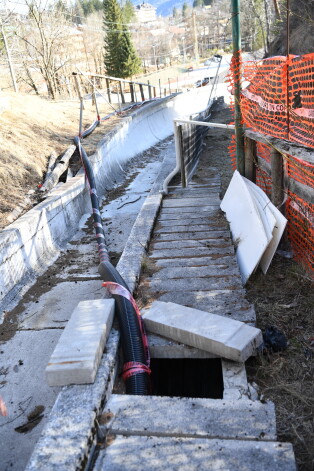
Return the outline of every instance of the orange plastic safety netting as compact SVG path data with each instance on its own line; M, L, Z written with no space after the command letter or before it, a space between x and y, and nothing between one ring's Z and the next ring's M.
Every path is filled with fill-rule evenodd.
M242 67L243 72L242 81L243 88L241 99L241 109L244 124L250 128L261 133L303 144L310 147L314 147L314 53L303 56L275 57L259 61L243 62ZM235 76L239 73L237 69Z
M242 79L241 111L244 125L255 131L271 136L302 144L308 147L314 147L314 53L303 56L276 57L258 61L245 62L241 64L243 74ZM307 195L302 198L290 190L286 190L285 214L288 220L287 231L295 257L302 262L312 275L314 275L314 205L310 203ZM303 185L314 192L314 165L308 162L289 155L284 155L286 175L291 181ZM272 179L256 162L256 182L270 197ZM271 147L257 142L257 156L270 164ZM233 61L228 79L233 91L235 77L239 75L239 67ZM236 169L235 148L235 138L233 137L229 150L233 169Z

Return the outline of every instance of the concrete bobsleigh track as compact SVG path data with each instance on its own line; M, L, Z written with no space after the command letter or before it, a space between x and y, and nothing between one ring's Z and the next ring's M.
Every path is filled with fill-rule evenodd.
M50 193L46 199L3 230L0 235L0 314L15 304L23 293L56 257L60 249L73 235L77 229L79 220L86 212L90 211L90 201L83 171ZM104 190L112 188L115 182L123 172L122 168L128 160L172 134L173 130L173 118L187 116L206 108L210 92L209 86L198 89L194 89L189 92L156 100L140 108L124 119L118 127L107 135L99 145L97 152L90 158L94 168L99 196L103 194Z

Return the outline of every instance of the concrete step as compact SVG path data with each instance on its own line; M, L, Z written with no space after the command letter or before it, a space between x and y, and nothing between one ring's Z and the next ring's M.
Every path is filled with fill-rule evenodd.
M154 249L164 249L195 247L215 247L224 248L232 245L230 240L221 239L195 240L191 236L190 232L190 238L179 240L161 241L157 240L152 243Z
M226 290L200 291L196 291L180 292L165 293L158 297L158 301L172 302L205 311L224 316L244 322L249 323L255 323L256 317L254 307L244 297L243 290L236 290L230 291Z
M197 232L205 232L209 230L210 225L209 223L205 224L198 224L196 225L187 223L187 224L182 223L182 225L172 226L162 226L154 231L155 234L164 233L162 234L169 233L178 233L182 232L186 233Z
M176 214L178 218L182 218L182 213L193 213L198 212L200 218L201 215L216 214L221 215L220 204L216 203L214 204L208 201L204 204L206 205L201 205L193 207L192 205L188 206L182 205L178 211L178 207L168 206L167 205L162 207L161 216L169 214L173 215Z
M251 401L247 398L239 400L210 399L143 396L117 395L113 394L104 408L103 417L107 423L103 426L103 432L120 435L140 435L166 437L177 436L177 437L241 439L276 440L275 412L273 403L269 402L263 404L259 401Z
M176 208L183 207L187 208L192 207L196 208L201 207L207 205L207 206L214 205L219 205L221 201L217 193L215 193L207 197L189 198L173 198L164 200L162 206L164 208Z
M157 292L168 292L183 291L185 292L190 290L194 291L199 290L203 291L222 290L237 290L242 288L240 276L230 275L226 275L222 277L215 277L215 276L189 279L185 278L177 279L162 280L154 277L154 274L150 282L150 290Z
M161 279L165 280L170 279L179 279L196 277L201 278L201 277L216 276L220 277L226 275L239 275L239 270L236 264L229 265L221 264L210 266L192 267L185 267L183 271L181 267L169 267L160 269L157 273L154 274L154 279Z
M182 191L177 190L173 192L169 192L167 195L167 199L186 198L194 198L205 197L214 195L216 196L219 192L220 188L218 184L215 186L210 188L202 189L194 188L196 189L186 189L180 190Z
M109 444L105 450L101 450L94 467L94 471L141 471L145 470L162 471L166 469L170 471L284 471L296 471L296 467L292 445L286 443L233 440L203 439L132 436L128 437L117 435L110 438Z
M179 257L188 259L198 257L203 257L216 256L216 258L222 257L226 255L234 255L234 250L233 246L230 246L226 248L221 248L195 247L180 249L181 248L169 249L156 249L151 251L149 257L153 259L168 259L172 257L178 258ZM201 287L198 289L202 289Z
M220 221L221 225L224 225L229 228L229 226L220 209L220 208L215 205L213 206L206 206L207 209L203 211L202 207L197 211L193 210L183 211L182 210L178 211L173 208L166 208L160 212L158 218L158 222L170 220L174 220L178 219L179 221L183 221L193 219L197 219L201 218L210 219L211 223L217 219L217 221Z
M210 239L221 240L225 240L230 241L230 235L227 231L221 230L212 230L209 226L208 230L204 231L186 232L172 233L162 232L155 234L153 241L169 241L189 239L198 240L206 240ZM162 228L162 226L159 227Z
M217 265L221 265L221 264L233 266L236 262L234 255L227 255L223 256L221 255L217 258L216 254L215 255L209 256L190 258L163 258L155 260L157 267L163 268L168 267L172 268L177 267L198 267L212 265L210 266ZM243 290L243 297L245 293Z

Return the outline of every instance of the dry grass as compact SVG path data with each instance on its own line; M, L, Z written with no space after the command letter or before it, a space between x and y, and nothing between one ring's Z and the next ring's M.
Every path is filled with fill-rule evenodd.
M278 353L268 353L248 362L248 370L249 380L257 383L263 396L275 402L276 410L278 440L292 442L295 450L299 471L312 471L314 464L314 398L313 394L314 374L314 325L313 312L314 300L313 283L301 267L291 260L283 259L276 256L266 276L259 272L251 279L247 289L248 293L248 299L255 304L257 319L257 326L263 330L268 326L273 325L284 332L288 341L288 350Z
M5 95L10 99L10 108L0 115L0 212L0 229L8 224L7 217L14 208L23 201L26 193L30 190L35 190L41 182L46 169L49 157L53 149L60 155L72 142L72 138L78 134L79 112L79 101L72 101L52 102L39 97L19 93L19 94L10 93ZM97 145L107 130L112 128L120 118L116 117L104 122L86 141L88 153L94 152ZM97 114L89 101L86 105L83 117L83 124L87 126L95 120ZM113 110L107 105L100 105L101 117L107 114Z

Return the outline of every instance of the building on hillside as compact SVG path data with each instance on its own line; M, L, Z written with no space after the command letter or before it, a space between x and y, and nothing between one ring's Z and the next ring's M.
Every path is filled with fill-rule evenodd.
M156 8L152 5L143 1L143 3L139 5L136 6L135 11L137 18L140 23L146 23L156 21Z

